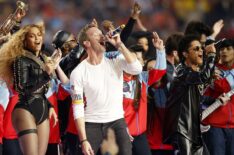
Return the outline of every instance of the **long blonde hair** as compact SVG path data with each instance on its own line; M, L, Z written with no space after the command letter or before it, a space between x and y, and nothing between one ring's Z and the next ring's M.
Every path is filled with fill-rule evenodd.
M14 61L17 57L25 55L24 44L25 39L27 34L31 28L35 27L39 29L42 32L43 36L45 31L44 26L44 24L42 23L38 24L36 24L28 25L23 27L17 32L11 36L9 40L5 43L4 43L0 49L0 79L1 79L7 82L8 85L11 85L13 81L13 70L12 65Z

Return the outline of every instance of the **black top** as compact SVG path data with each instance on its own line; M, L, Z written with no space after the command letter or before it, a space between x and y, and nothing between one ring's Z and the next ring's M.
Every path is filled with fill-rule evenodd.
M49 102L45 96L46 93L48 89L50 80L51 79L47 72L42 67L40 63L40 66L37 62L30 58L25 56L17 57L13 64L14 84L14 89L18 92L19 96L19 102L25 104L29 104L30 101L33 101L33 99L39 97L44 98L44 99L48 105L48 108L52 106ZM35 56L43 65L45 63L41 60L43 59L38 58Z
M163 132L165 142L171 143L176 133L180 133L188 139L199 145L201 144L200 119L200 100L201 94L199 90L199 86L208 83L211 77L212 73L214 69L215 54L209 53L204 69L200 72L195 72L190 68L183 64L179 65L176 70L177 71L177 75L174 79L171 85L169 96L166 105L168 105L166 111L167 114L165 119L164 130L164 134Z
M83 47L78 44L75 48L71 50L71 52L64 57L60 62L59 64L61 68L68 77L69 78L71 73L77 65L81 62L81 58L86 54L86 52Z
M16 91L21 95L31 95L35 93L47 93L44 91L48 84L50 80L50 77L47 72L42 69L40 65L28 57L22 56L15 60L13 65L14 77L14 86Z

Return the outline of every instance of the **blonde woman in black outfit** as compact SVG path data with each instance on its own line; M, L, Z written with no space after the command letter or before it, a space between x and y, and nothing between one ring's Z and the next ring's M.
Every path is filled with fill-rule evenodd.
M57 71L60 79L66 77L58 66L58 64L61 58L61 52L57 50L51 59L45 57L40 53L44 36L44 28L43 24L34 25L36 24L25 26L13 35L8 42L4 44L0 50L0 77L6 81L9 86L13 84L14 88L19 94L19 101L16 105L12 114L12 119L13 125L18 134L21 149L24 155L41 155L45 154L47 147L49 136L49 118L53 117L55 124L57 121L57 116L53 108L45 96L48 88L50 80L53 75L55 68Z

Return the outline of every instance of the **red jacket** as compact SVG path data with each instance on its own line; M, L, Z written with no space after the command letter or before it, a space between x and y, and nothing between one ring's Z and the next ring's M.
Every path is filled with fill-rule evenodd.
M12 122L12 120L11 115L15 105L17 104L18 100L18 94L15 90L11 88L10 92L11 92L9 100L9 102L6 109L4 114L3 125L4 133L3 137L7 139L16 139L18 138L17 133L14 128Z
M123 98L123 107L125 112L124 116L130 133L132 136L137 136L145 132L146 131L147 119L147 104L146 85L144 84L142 84L141 97L138 109L136 111L134 108L133 103L134 105L133 99L127 98Z
M234 128L234 94L231 98L231 99L226 105L222 106L217 109L206 118L203 122L204 124L208 124L215 127L224 128ZM233 89L234 80L234 74L232 75L229 73L227 73L231 70L229 69L223 65L218 64L217 66L222 72L226 74L223 78L214 81L214 83L210 86L208 87L204 94L205 96L209 96L215 98L219 97L220 95L229 91L232 89ZM233 70L234 68L234 64L232 68Z
M164 144L163 141L163 126L165 121L166 111L166 102L167 98L166 94L167 90L166 86L161 80L160 84L161 83L160 85L155 85L148 89L151 89L149 90L148 91L148 95L152 98L148 100L148 104L151 104L151 107L148 108L153 108L153 110L151 112L151 116L149 117L152 122L148 122L147 137L149 145L152 150L173 150L173 146L168 144Z
M141 84L141 93L139 106L136 111L133 106L134 102L134 98L136 79L135 81L134 77L130 78L125 75L124 76L124 88L123 92L124 92L123 104L123 108L125 113L124 115L129 131L132 136L137 136L145 132L146 131L147 121L147 86L152 84L161 78L166 72L166 70L160 70L154 69L150 71L148 72L150 73L144 72L142 72L139 76L138 74L139 81Z
M160 119L157 114L156 117L154 119L153 125L151 131L155 131L153 132L147 132L147 137L149 145L152 150L173 150L173 146L168 144L163 144L162 140L163 138L162 133L163 129L162 129L163 127L163 123L162 125ZM159 115L164 118L165 112L165 108L163 108L157 107L157 112L160 113Z

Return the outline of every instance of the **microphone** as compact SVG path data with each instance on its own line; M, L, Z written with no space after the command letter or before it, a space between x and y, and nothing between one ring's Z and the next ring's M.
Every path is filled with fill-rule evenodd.
M205 42L205 46L207 46L213 43L214 43L214 44L216 48L220 46L221 43L222 45L222 42L226 40L226 38L222 38L224 39L221 39L217 41L216 41L209 39Z
M215 42L214 44L215 46L221 44L224 40L225 42L226 38L222 38L224 39L221 39Z
M117 28L112 31L111 36L117 35L116 34L121 32L125 27L125 25L123 24L117 27Z

